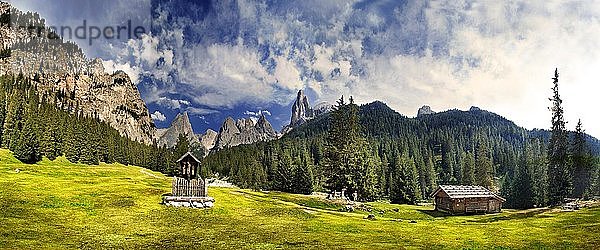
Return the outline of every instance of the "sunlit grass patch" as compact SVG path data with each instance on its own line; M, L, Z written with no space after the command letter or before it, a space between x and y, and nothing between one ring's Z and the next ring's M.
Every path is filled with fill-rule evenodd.
M500 214L465 216L447 216L433 212L432 206L397 205L386 202L370 202L363 205L371 211L340 212L343 205L316 197L276 192L262 192L229 188L209 188L209 194L217 200L213 209L172 208L161 205L161 195L170 192L171 179L161 174L137 167L117 164L103 164L92 166L68 163L63 157L54 161L44 160L39 164L31 165L20 164L6 149L0 151L0 248L30 249L35 248L127 248L146 248L273 249L281 248L302 249L382 249L427 248L439 249L572 248L593 249L600 244L600 209L596 208L567 213L541 209L523 211L507 210ZM370 213L375 215L375 220L363 219Z

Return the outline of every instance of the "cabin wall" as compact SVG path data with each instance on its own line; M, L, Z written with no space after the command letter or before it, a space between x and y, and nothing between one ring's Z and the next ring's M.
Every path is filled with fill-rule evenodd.
M435 200L435 205L437 210L442 210L451 212L453 211L452 208L453 204L452 200L448 197L436 197Z

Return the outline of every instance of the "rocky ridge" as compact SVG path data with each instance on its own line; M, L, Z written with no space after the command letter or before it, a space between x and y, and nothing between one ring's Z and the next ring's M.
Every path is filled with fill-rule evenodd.
M311 107L307 96L305 95L303 90L299 90L296 98L292 107L291 115L290 124L284 127L281 133L285 134L293 129L322 114L331 111L333 106L327 102L323 102L319 104L314 107Z
M88 116L96 116L101 120L106 122L116 129L123 135L137 141L151 143L156 130L154 124L135 84L131 80L128 75L121 71L110 73L105 72L101 59L89 60L77 45L71 42L65 42L58 37L52 37L50 30L46 28L44 20L36 13L24 13L4 2L0 2L0 47L3 55L0 59L0 75L21 73L35 82L40 96L48 96L47 100L56 100L56 105L60 108ZM29 26L44 28L45 33L41 36L28 30Z
M425 115L429 115L437 113L433 111L430 106L426 105L424 105L419 109L417 113L417 117L418 117Z
M190 122L189 117L187 111L182 114L178 114L171 123L170 127L163 129L157 129L155 137L157 139L160 146L172 147L176 145L178 138L180 134L185 135L190 143L190 144L195 145L200 144L200 141L196 135L195 135Z

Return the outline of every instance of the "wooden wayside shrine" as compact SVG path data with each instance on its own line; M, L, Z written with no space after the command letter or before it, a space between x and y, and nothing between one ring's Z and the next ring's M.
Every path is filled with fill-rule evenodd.
M163 203L168 206L182 207L207 208L213 207L214 199L208 196L208 192L206 180L201 175L200 161L192 153L188 152L177 160L178 168L176 174L173 178L172 185L172 190L171 194L167 196L163 196Z

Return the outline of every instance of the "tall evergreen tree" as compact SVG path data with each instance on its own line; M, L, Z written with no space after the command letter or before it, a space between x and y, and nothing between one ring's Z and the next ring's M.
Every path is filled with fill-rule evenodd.
M294 193L307 194L311 194L313 191L313 173L312 168L308 154L309 153L304 150L300 158L298 156L295 162L294 177Z
M531 169L532 165L532 154L530 145L526 144L519 163L515 172L515 176L513 180L512 187L512 197L510 197L513 201L514 207L523 209L532 208L535 202L534 199L534 195L532 183L532 178L533 178Z
M475 183L475 158L472 152L468 152L465 154L464 167L463 165L462 184L465 185L474 185Z
M493 177L493 165L492 161L489 156L489 149L485 141L481 140L478 144L476 152L475 163L475 184L485 187L491 190L494 190Z
M390 199L392 203L405 204L416 204L416 203L420 196L420 193L418 189L418 183L416 169L415 165L414 160L408 157L406 153L403 153L395 162L393 169L392 182L392 186L390 192Z
M35 100L31 100L26 113L24 123L22 129L16 142L14 153L16 158L25 163L34 163L41 160L41 155L39 151L39 143L37 135L38 130L36 121L35 116L37 112L37 103Z
M357 192L360 199L370 200L375 198L377 190L375 190L376 180L374 171L376 164L373 160L366 140L362 135L361 129L359 124L358 107L350 97L350 104L346 104L342 96L331 113L330 127L328 133L324 158L324 165L326 170L327 182L327 187L332 190L341 190L346 189L348 193Z
M559 76L558 71L556 68L553 80L553 97L549 99L552 103L551 111L552 113L552 134L549 142L548 151L548 169L549 191L549 201L551 205L558 205L567 197L571 194L572 184L571 174L568 153L568 143L567 132L564 119L564 111L562 107L562 100L560 97L558 85L558 78Z
M571 167L573 179L573 196L581 198L590 194L592 171L591 157L585 138L585 132L583 129L581 120L579 119L575 132L571 146L571 159L572 167Z

